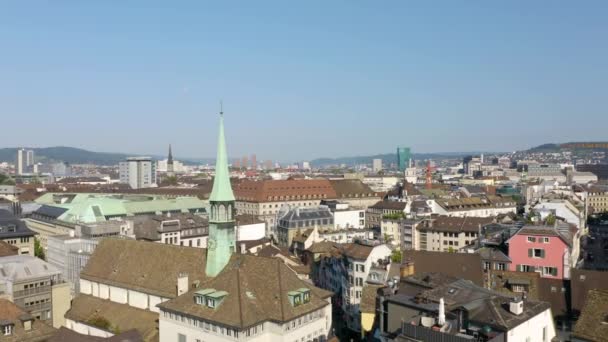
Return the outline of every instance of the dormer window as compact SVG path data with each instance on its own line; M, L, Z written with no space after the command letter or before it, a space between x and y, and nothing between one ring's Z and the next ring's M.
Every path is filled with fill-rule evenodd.
M293 291L288 292L288 294L289 300L292 305L292 306L296 307L300 305L305 304L310 302L310 290L307 288L300 288L299 290Z
M208 289L203 289L195 292L194 299L196 304L203 305L209 308L215 309L219 306L228 293L224 291L217 291L212 288L206 288Z
M13 325L11 324L7 324L2 327L3 334L4 336L8 336L12 335L13 329Z

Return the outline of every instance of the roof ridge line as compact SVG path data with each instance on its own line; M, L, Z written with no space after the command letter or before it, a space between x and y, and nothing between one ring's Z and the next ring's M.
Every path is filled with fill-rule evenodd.
M237 292L239 307L239 316L241 327L243 327L244 326L242 308L241 298L240 279L240 262L239 264L236 271L237 273Z
M279 295L281 296L282 292L282 282L279 259L277 258L275 258L277 263L277 267L279 282ZM279 303L281 311L281 318L284 322L285 320L283 305L283 302L281 297L280 297L279 298Z

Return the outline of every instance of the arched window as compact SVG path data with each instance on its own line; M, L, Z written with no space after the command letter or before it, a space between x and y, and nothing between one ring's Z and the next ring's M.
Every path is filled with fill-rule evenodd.
M226 221L226 209L224 205L220 205L219 208L219 213L218 217L219 221Z

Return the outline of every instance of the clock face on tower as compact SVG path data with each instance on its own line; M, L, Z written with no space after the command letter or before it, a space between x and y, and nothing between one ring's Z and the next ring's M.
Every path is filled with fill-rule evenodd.
M208 241L208 248L211 250L215 250L216 246L216 241L212 239Z

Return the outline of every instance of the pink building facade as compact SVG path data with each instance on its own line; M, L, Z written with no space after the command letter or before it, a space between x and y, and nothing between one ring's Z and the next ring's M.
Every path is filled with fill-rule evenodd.
M538 272L543 277L557 279L569 278L570 268L569 262L570 258L570 247L565 238L552 227L540 227L528 226L521 229L508 241L509 247L509 256L512 261L510 268L511 271L529 272Z

